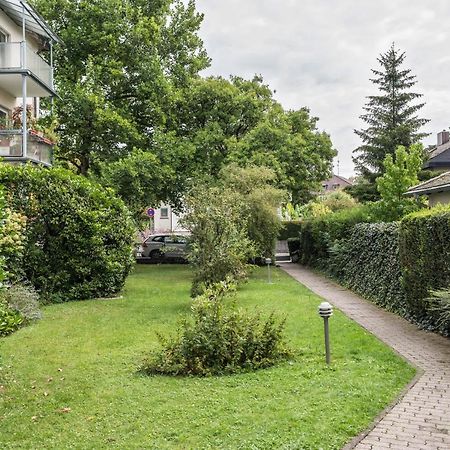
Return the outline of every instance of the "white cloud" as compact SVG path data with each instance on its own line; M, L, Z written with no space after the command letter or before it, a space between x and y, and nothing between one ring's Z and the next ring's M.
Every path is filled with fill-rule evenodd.
M425 105L420 115L432 120L424 130L433 134L424 143L434 143L436 133L450 125L450 117L447 117L450 100L447 78L450 71L450 59L447 48L450 35L446 22L450 14L450 2L443 0L359 0L302 0L238 0L197 0L197 8L206 15L200 34L212 59L212 67L205 73L226 76L233 74L249 77L260 73L275 92L277 98L287 108L309 107L313 115L320 117L319 127L329 133L339 153L341 174L352 175L351 151L360 144L352 129L364 126L359 119L366 96L376 92L370 81L371 69L377 66L376 58L394 41L398 47L406 52L405 67L410 68L419 80L415 90L424 94Z

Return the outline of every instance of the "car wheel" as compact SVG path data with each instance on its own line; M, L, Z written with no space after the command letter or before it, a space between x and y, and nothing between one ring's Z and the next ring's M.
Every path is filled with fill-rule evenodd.
M159 261L163 259L164 255L160 250L152 250L149 255L152 260Z

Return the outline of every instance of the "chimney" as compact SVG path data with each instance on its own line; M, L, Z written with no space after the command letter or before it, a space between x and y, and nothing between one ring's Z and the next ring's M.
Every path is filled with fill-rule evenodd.
M440 146L450 141L450 133L447 131L443 130L442 132L438 133L437 138L437 145Z

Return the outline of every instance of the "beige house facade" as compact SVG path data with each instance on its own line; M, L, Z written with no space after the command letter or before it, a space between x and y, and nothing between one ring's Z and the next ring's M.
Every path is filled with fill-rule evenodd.
M26 1L14 0L0 0L0 157L11 163L30 162L47 165L51 165L51 156L53 144L39 132L33 128L33 124L40 116L40 99L44 97L55 97L56 93L53 81L53 69L52 58L53 44L60 41L41 17ZM42 55L46 55L47 61Z

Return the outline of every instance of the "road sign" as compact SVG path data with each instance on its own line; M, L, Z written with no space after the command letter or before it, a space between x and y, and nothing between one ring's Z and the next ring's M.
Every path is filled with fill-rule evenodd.
M146 215L151 218L153 218L155 214L155 210L152 208L147 208L146 211Z

